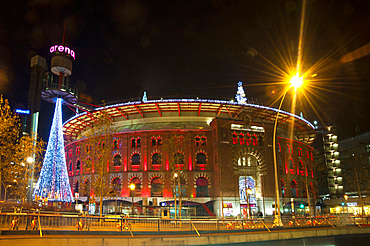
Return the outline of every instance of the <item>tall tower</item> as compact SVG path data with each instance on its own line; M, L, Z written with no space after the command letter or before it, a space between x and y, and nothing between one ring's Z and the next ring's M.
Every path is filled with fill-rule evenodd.
M40 108L40 101L41 95L42 85L44 74L46 70L46 59L38 55L37 55L33 57L32 56L30 65L31 67L31 72L30 85L28 103L28 107L30 111L31 114L37 112L39 112Z
M43 83L44 74L47 68L46 63L46 59L38 55L37 55L33 57L32 56L30 64L31 70L30 81L30 85L28 99L28 108L30 111L30 116L32 117L27 117L26 124L26 132L33 134L37 133L37 128L35 125L38 119L38 113L40 110L40 104L41 94Z
M56 102L54 115L46 152L39 178L35 189L33 193L33 198L38 199L43 199L47 198L51 201L70 202L74 201L68 177L65 154L63 133L62 130L62 103L73 105L77 102L77 92L74 88L70 86L69 77L72 73L72 64L75 57L75 52L63 42L61 45L57 44L50 47L50 52L52 56L51 63L51 72L48 72L44 78L44 86L40 96L45 100L52 103ZM55 78L57 74L58 79Z

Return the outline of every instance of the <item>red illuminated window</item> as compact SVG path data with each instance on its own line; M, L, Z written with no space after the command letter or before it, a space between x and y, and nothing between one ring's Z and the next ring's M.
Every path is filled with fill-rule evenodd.
M201 137L197 136L195 138L195 144L198 148L200 145L200 138Z
M206 146L207 142L207 140L205 136L202 136L201 139L201 144L202 146Z
M240 145L244 145L245 141L243 132L242 134L241 132L239 135L239 141Z
M286 198L286 188L285 181L281 179L281 191L283 199L285 196Z
M251 143L251 136L248 132L246 135L246 139L245 142L246 140L246 145L250 145Z
M233 144L237 144L238 142L237 135L238 134L234 133L232 135L232 140Z
M131 138L131 148L140 148L141 146L141 141L140 137L136 138Z
M162 141L161 137L154 137L154 135L151 139L151 145L152 147L156 146L160 146L162 145Z
M256 134L253 134L252 137L252 142L253 146L257 146L258 144L258 139Z
M118 154L114 156L114 158L113 163L115 167L120 166L121 166L122 162L121 156Z
M116 150L121 148L121 140L119 139L114 139L113 142L113 149L115 149Z

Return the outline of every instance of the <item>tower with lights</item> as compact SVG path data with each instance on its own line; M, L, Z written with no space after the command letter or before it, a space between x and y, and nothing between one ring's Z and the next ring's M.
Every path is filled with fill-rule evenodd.
M63 43L54 45L49 49L52 56L51 63L51 72L48 72L44 78L43 90L41 92L42 99L55 104L55 110L49 137L47 148L39 178L33 193L33 198L37 200L46 198L50 201L67 202L73 202L73 197L68 177L64 145L64 141L62 127L62 104L73 105L78 102L77 95L77 91L70 84L69 76L72 74L72 65L75 58L75 52L65 44L63 39Z

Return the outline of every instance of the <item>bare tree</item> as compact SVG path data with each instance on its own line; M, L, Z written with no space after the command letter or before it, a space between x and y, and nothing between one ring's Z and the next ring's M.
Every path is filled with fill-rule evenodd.
M102 216L103 204L103 197L108 196L111 189L111 183L109 179L109 165L112 160L113 136L115 132L114 123L108 118L103 116L96 119L98 123L94 124L85 134L85 138L83 152L82 156L84 161L82 179L85 179L89 175L90 179L88 183L83 182L82 188L86 191L93 191L96 197L99 197L100 207L99 206L100 216Z

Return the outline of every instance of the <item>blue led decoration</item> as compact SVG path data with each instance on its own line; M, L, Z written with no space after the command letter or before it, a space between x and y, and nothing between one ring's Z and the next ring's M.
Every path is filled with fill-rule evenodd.
M62 99L57 97L55 110L46 152L44 159L43 164L37 184L33 194L34 199L48 198L49 201L74 202L68 177L65 154L63 134L62 131Z
M145 90L143 96L142 100L143 102L147 102L148 100L147 99L147 95Z
M243 84L240 80L238 83L238 88L237 93L235 97L238 103L241 104L246 104L247 102L247 98L243 88Z

